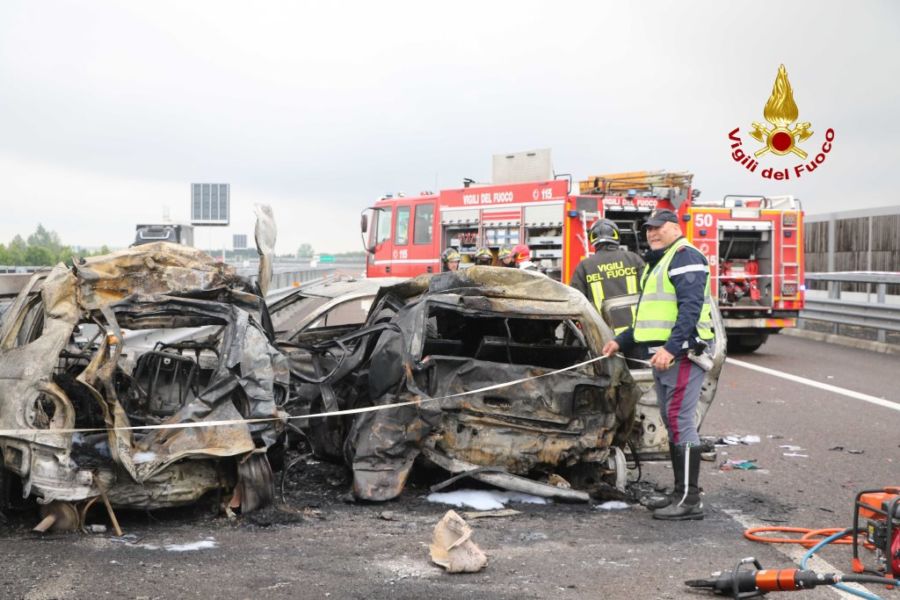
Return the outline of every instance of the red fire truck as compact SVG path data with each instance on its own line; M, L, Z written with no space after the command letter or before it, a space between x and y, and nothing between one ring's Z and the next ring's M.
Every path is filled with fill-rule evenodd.
M567 284L579 262L592 251L585 234L596 218L609 218L619 226L623 244L640 253L648 249L640 228L655 208L673 209L680 217L686 237L710 259L713 293L724 318L732 350L754 351L773 333L794 325L803 302L802 208L794 197L728 196L720 200L703 201L692 187L692 174L682 172L646 171L591 177L579 183L579 193L571 193L569 179L492 185L482 185L424 193L414 197L384 196L362 214L363 245L367 248L367 276L409 277L441 271L441 251L451 246L462 254L461 268L468 267L477 248L485 245L496 255L500 248L524 243L531 249L532 257L548 275Z

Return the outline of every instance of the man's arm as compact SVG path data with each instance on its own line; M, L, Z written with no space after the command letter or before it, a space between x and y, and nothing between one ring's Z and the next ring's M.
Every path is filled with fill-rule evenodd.
M675 287L678 306L678 315L670 336L664 347L670 354L677 355L682 349L683 343L694 336L704 301L704 295L707 275L709 271L708 263L703 255L695 249L688 247L683 247L677 251L669 267L669 277Z

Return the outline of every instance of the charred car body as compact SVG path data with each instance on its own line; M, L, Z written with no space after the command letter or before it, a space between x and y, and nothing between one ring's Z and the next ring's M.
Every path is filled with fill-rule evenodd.
M0 445L5 469L19 477L24 497L35 496L41 504L52 506L93 500L105 494L112 506L151 509L192 503L209 491L236 489L235 498L247 511L271 499L272 477L266 454L281 429L279 404L286 398L289 380L286 358L270 343L264 327L265 306L259 295L229 267L190 247L166 243L154 243L76 262L73 267L58 265L51 272L35 276L6 313L0 331ZM174 428L140 429L169 424ZM264 419L253 424L243 419Z
M668 440L656 405L650 369L628 369L623 358L601 359L601 347L613 334L602 318L580 293L538 273L490 267L474 267L461 271L421 277L381 289L363 327L341 337L341 331L281 331L278 344L289 357L294 380L299 382L291 412L326 412L402 403L406 405L349 416L310 420L306 426L317 455L345 459L353 470L353 493L366 500L385 500L398 496L416 459L421 457L453 473L464 473L496 485L542 495L587 500L586 490L624 485L625 467L623 448L630 446L640 456L653 457L666 453ZM721 350L714 358L698 409L701 419L712 400L724 355ZM536 482L554 474L570 482L574 491ZM716 330L723 331L716 314Z

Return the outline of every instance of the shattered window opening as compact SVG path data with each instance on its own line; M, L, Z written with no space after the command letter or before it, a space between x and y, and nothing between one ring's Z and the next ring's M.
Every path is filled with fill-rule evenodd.
M508 364L518 364L555 369L564 368L588 359L591 355L582 336L573 334L578 328L577 322L571 319L547 317L511 317L484 313L474 314L441 306L432 306L428 314L425 340L421 356L438 355L473 358L478 360Z

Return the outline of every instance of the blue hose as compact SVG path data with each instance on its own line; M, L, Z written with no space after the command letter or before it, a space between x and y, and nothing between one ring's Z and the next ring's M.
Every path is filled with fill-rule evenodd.
M810 549L802 558L800 564L801 569L807 569L807 560L811 557L819 550L826 545L845 536L849 533L853 532L853 528L849 528L827 537ZM870 593L866 591L857 590L841 583L837 583L833 586L853 595L870 600L883 600L881 597Z

